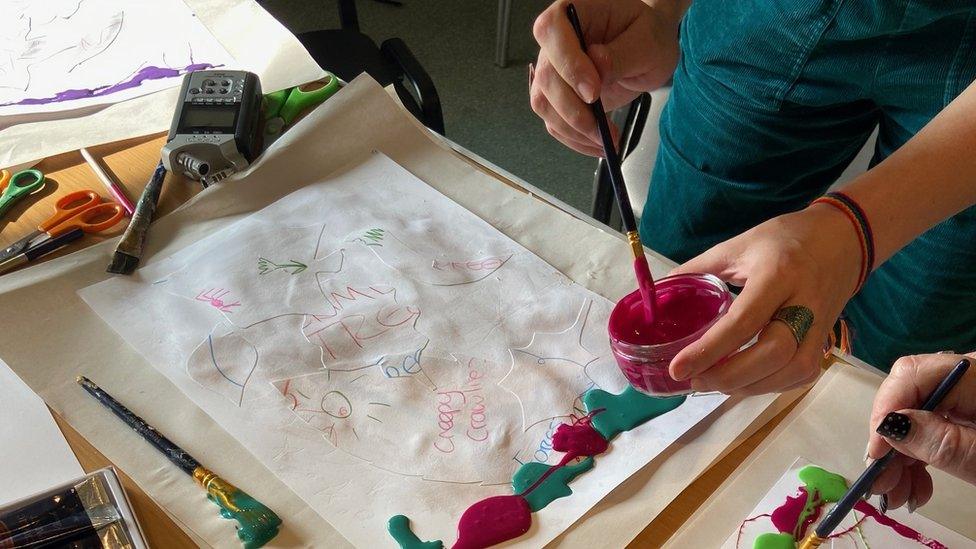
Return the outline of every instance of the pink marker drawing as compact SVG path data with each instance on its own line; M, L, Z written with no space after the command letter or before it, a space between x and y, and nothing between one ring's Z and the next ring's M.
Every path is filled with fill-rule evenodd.
M204 291L203 291L194 298L199 301L207 302L213 307L225 313L231 313L233 307L237 307L241 305L240 301L236 301L232 303L225 303L222 298L231 292L222 288L214 288Z

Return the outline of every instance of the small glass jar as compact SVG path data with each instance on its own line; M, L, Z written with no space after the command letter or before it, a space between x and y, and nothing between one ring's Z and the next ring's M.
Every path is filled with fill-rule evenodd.
M635 307L641 307L641 297L639 291L632 292L619 301L610 316L609 329L611 348L620 369L632 386L640 392L654 396L672 396L693 393L690 380L677 381L669 375L669 364L680 351L697 340L727 312L733 298L724 282L712 275L695 273L671 276L655 281L656 315L663 322L669 322L668 315L682 315L682 325L676 329L676 338L650 344L633 342L633 329L625 330Z

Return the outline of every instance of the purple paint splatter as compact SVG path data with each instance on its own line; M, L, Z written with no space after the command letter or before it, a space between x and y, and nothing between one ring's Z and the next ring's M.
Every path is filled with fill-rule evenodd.
M16 102L0 104L0 107L14 105L39 105L69 101L87 98L104 96L140 86L144 81L176 77L193 71L217 68L223 65L214 65L207 63L195 63L180 69L156 67L152 66L144 67L128 79L118 83L93 89L77 89L58 92L54 96L41 98L26 98Z

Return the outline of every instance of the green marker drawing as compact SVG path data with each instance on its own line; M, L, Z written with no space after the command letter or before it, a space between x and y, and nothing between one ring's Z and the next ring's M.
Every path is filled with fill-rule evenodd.
M307 269L307 265L296 260L289 260L289 262L279 264L262 257L258 259L258 269L261 276L277 270L283 270L292 275L299 274Z
M358 240L362 243L368 246L382 246L382 242L385 235L385 230L380 228L374 228L369 230L361 237Z

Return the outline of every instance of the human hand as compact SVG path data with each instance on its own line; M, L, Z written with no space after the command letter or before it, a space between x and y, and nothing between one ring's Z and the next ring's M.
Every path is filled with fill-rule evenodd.
M823 349L830 330L857 285L861 264L861 254L858 238L850 222L842 212L826 204L814 204L804 210L771 219L736 237L717 245L675 269L672 274L699 272L710 273L743 289L728 310L701 338L678 353L670 364L670 375L677 380L691 379L693 388L698 391L719 391L730 394L747 395L784 391L810 383L819 376ZM802 305L813 311L813 323L799 346L786 323L770 320L780 308L791 305ZM758 334L758 341L749 348L739 349Z
M678 25L681 15L680 2L647 0L577 0L573 2L578 12L588 48L588 55L584 54L566 15L567 0L556 0L536 20L532 31L541 48L534 70L530 64L530 103L534 112L543 119L550 134L573 150L592 156L602 156L603 152L597 126L588 104L602 97L604 109L612 110L633 100L639 93L660 87L670 79L678 61ZM615 137L619 133L612 127Z
M976 484L976 369L973 365L933 413L919 410L925 399L964 356L951 354L929 354L904 357L898 360L876 394L871 419L872 429L879 427L893 411L909 419L909 428L905 434L897 433L884 436L875 431L871 432L867 452L870 458L879 459L892 448L902 454L893 459L875 482L871 493L887 495L890 508L907 504L911 512L931 499L933 491L932 479L926 467L931 465L969 483ZM903 419L897 415L888 420L888 424L899 424ZM976 358L976 353L970 353L967 357Z

